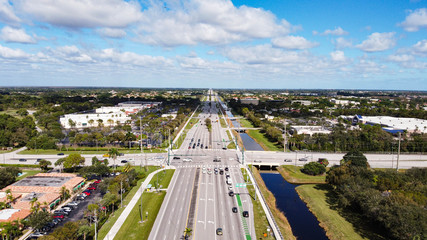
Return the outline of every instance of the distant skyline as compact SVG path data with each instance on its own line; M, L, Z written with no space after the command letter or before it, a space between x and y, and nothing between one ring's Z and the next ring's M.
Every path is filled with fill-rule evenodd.
M272 1L238 0L233 1L217 0L124 1L115 0L0 0L0 86L52 86L197 88L278 89L364 89L387 90L427 90L427 0L361 0L357 1L337 0L276 0Z

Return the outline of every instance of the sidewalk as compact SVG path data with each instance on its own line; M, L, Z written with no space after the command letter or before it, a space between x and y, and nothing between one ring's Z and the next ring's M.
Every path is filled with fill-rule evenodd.
M165 167L167 168L159 169L149 174L142 184L141 184L140 188L135 194L131 200L117 220L104 238L104 239L109 240L113 240L128 216L134 207L136 205L144 190L150 182L154 175L161 171L168 169L173 169L170 167Z

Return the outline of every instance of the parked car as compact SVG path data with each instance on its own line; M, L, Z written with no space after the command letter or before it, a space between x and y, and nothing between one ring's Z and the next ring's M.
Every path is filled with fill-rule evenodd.
M89 192L84 192L81 194L87 195L85 196L90 196L92 194Z
M56 219L64 219L64 215L62 214L60 215L59 213L58 215L54 215L53 218Z
M102 180L95 180L94 183L99 184L101 181Z
M96 190L96 187L94 186L90 186L86 189L91 190Z

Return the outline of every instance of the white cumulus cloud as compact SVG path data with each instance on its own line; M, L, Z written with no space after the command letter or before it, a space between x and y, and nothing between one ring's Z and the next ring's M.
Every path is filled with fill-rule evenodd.
M8 0L0 0L0 22L11 24L17 23L21 21L15 14L13 9Z
M421 28L426 28L427 30L427 8L420 8L410 12L410 13L403 22L398 25L402 26L406 31L410 32L414 32L417 31Z
M334 40L332 40L332 43L335 45L335 49L342 49L352 47L352 41L344 38L342 37L340 37Z
M24 50L18 49L13 49L6 47L0 45L0 56L1 58L10 59L24 59L29 57L31 56L23 51Z
M427 40L421 40L412 46L412 51L413 53L418 55L427 56Z
M305 49L312 48L319 45L318 44L318 43L309 41L303 37L299 36L284 36L286 37L281 37L272 39L272 43L274 47L277 47L289 49Z
M315 35L319 34L320 35L333 35L337 36L346 35L349 33L347 32L340 27L336 27L336 28L332 30L328 29L321 33L319 33L315 31L312 33Z
M7 26L6 26L2 28L0 37L3 41L7 42L26 43L34 43L36 42L31 36L26 33L24 29L18 29Z
M28 0L17 0L17 7L22 11L32 16L37 20L49 23L53 25L74 28L114 27L125 27L139 20L141 16L140 6L137 1L105 0Z
M163 2L150 1L151 3L143 13L137 33L139 34L138 40L144 43L169 47L181 45L195 45L199 43L215 45L225 44L235 42L274 37L287 34L292 30L292 25L283 19L279 21L275 15L268 11L258 8L254 8L245 6L235 7L230 0L182 0L172 2L168 5L164 6Z
M394 37L395 33L393 32L385 33L381 33L375 32L370 35L367 39L360 44L356 45L356 47L366 52L373 52L384 51L394 47L396 44L396 40Z
M395 62L406 62L415 60L414 56L406 54L393 54L388 56L388 60Z
M100 28L102 29L97 29L96 32L100 35L105 37L116 38L122 38L126 36L126 32L122 29L114 28Z
M345 55L343 51L338 51L340 50L332 52L330 54L332 60L337 62L341 62L346 60L346 59Z

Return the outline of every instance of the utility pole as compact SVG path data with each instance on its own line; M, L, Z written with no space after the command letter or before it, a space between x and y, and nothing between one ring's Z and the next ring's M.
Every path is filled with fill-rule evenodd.
M286 118L284 121L284 152L286 152L286 149L287 137L286 122Z
M94 223L95 221L95 238L93 239L97 240L97 209L95 209L94 211L95 219Z
M123 207L122 204L122 194L123 190L122 185L123 180L121 180L120 183L121 183L120 186L120 190L121 204L121 209Z
M143 153L142 144L142 119L140 115L140 143L141 155Z
M397 164L397 169L396 169L398 172L399 168L399 163L400 153L401 139L401 132L399 132L399 136L398 147Z
M171 147L170 134L170 129L168 129L168 154L167 165L170 166L170 151Z

